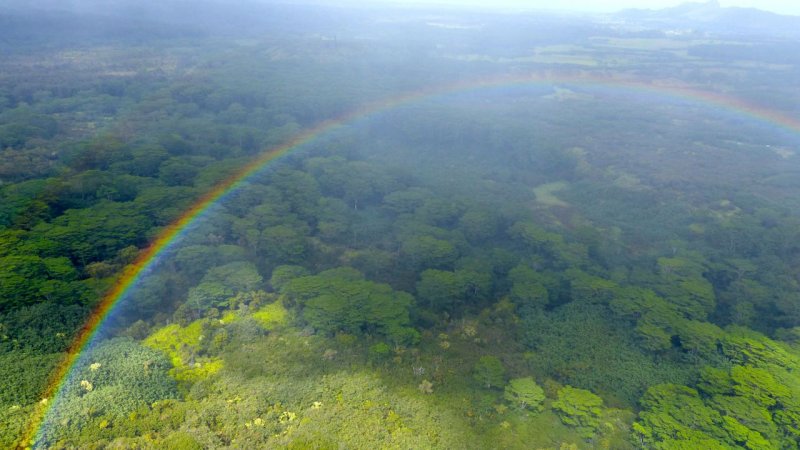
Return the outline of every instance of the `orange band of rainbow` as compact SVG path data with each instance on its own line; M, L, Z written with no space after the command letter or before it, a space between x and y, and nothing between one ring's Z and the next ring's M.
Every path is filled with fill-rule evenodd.
M569 85L590 87L609 87L633 93L640 92L654 93L668 98L685 100L720 110L729 111L758 122L774 125L794 133L800 132L800 121L775 111L720 94L685 87L661 85L628 80L593 76L577 76L530 75L526 76L489 78L463 81L404 94L366 105L340 117L320 123L280 146L266 151L201 197L175 221L164 229L160 235L141 253L134 263L126 267L114 286L104 296L69 348L67 355L52 374L49 385L41 397L52 400L58 397L83 351L87 348L115 307L155 261L159 255L175 243L183 231L212 206L274 160L334 130L378 113L447 94L498 87L531 85L540 86ZM31 446L38 447L42 429L47 425L48 413L56 401L45 401L33 414L21 441L23 447Z

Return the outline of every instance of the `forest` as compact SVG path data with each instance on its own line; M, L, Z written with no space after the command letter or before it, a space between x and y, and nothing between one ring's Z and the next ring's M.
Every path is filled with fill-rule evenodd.
M676 32L622 21L574 16L402 8L244 3L237 9L201 1L191 19L168 1L159 9L30 10L23 6L0 12L0 261L0 448L85 449L347 448L460 449L798 449L800 445L800 311L800 64L777 53L800 54L800 42L794 37ZM137 278L95 330L85 327L134 270ZM141 263L149 248L199 204L204 205L156 255ZM282 148L279 156L247 172L265 153ZM85 346L73 346L88 330L94 333Z

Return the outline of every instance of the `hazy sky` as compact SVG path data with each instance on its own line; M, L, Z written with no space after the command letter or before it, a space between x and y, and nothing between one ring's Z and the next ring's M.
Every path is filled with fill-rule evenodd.
M540 9L553 9L595 11L615 11L627 8L645 8L654 9L675 6L686 2L679 0L388 0L399 3L412 3L461 4L484 6L495 5L501 6L528 7ZM784 14L800 15L800 0L719 0L720 6L752 7Z

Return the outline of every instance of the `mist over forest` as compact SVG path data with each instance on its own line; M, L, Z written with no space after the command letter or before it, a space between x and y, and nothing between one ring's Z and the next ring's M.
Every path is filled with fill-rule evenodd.
M707 2L656 10L636 9L604 14L378 3L215 1L7 1L0 13L0 448L73 449L361 448L436 449L797 449L800 445L800 31L800 18Z

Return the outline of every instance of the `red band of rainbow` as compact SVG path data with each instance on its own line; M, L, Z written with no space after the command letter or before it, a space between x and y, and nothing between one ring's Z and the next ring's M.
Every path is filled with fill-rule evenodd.
M785 115L779 112L724 95L683 86L647 83L628 79L585 75L535 75L487 78L460 81L454 84L443 85L404 94L366 105L337 118L323 122L309 129L280 146L266 151L201 197L175 221L165 228L157 238L125 269L113 287L104 296L69 348L67 355L52 374L47 389L42 394L43 399L57 398L63 389L71 371L81 355L85 351L115 307L155 261L160 254L173 245L190 225L227 194L237 189L242 183L276 159L334 130L375 114L443 95L490 88L533 85L538 86L569 85L590 87L608 87L632 93L652 93L669 98L686 100L716 109L733 112L741 116L761 123L774 125L794 133L800 133L800 120ZM21 440L23 447L31 446L36 447L42 430L47 424L47 416L55 401L48 401L35 411Z

